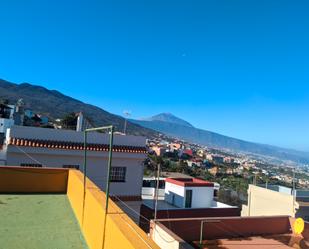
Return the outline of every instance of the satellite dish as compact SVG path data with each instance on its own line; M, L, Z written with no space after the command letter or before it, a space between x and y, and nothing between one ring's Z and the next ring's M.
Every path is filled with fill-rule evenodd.
M125 110L124 109L123 114L127 117L131 116L131 111L129 110Z
M294 229L294 232L298 235L300 235L304 230L305 224L303 219L301 218L297 218L294 223L293 225Z

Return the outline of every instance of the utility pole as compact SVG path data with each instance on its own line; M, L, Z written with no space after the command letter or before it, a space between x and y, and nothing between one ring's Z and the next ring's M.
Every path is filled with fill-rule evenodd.
M154 219L156 222L157 217L157 213L158 197L159 186L160 174L160 163L158 163L157 166L157 179L155 193L155 206Z
M294 215L296 213L295 210L296 195L295 182L295 166L293 169L293 179L292 184L293 182L293 188L292 192L293 196L293 211Z
M131 115L131 111L130 111L124 110L126 111L123 111L125 117L124 120L125 118L124 125L124 129L123 133L126 134L127 124L127 120Z
M295 191L295 166L293 169L293 195Z
M268 179L266 179L266 181L265 186L267 190L268 188Z
M257 184L257 175L258 174L254 173L253 184L254 185L256 186Z

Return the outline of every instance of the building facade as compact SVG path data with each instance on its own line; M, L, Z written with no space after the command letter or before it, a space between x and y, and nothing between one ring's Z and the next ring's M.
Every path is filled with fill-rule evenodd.
M79 132L68 130L61 130L18 126L14 126L8 130L5 143L0 154L2 155L2 164L10 166L49 167L76 168L84 172L84 157L83 132ZM141 195L143 176L143 162L146 156L146 141L145 137L135 136L114 135L113 156L111 174L111 183L110 190L112 195L119 196L125 198L140 199ZM108 153L108 143L109 135L95 132L88 134L87 155L87 176L98 186L103 190L105 190L107 175Z
M214 194L214 183L208 182L194 178L168 178L164 181L166 181L165 194L165 201L170 204L177 207L182 208L202 208L211 207L212 205Z
M218 184L194 178L165 178L165 196L164 200L160 199L157 201L149 199L144 199L140 209L141 216L140 221L140 226L145 232L149 232L149 220L153 219L155 211L156 209L156 216L158 219L183 218L210 217L223 217L240 216L240 210L238 207L226 205L226 204L215 201L214 196L214 191L219 188Z
M309 222L309 191L303 190L296 190L294 195L292 189L287 187L275 185L261 186L249 185L248 192L248 204L242 206L242 216L265 216L282 215L286 215L297 218L300 217Z

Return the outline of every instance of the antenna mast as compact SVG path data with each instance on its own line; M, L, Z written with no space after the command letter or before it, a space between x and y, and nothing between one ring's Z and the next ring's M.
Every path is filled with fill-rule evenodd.
M124 117L125 115L124 120L125 118L124 125L124 129L123 133L126 134L127 126L127 120L131 115L131 111L129 111L125 110L124 112L123 110Z

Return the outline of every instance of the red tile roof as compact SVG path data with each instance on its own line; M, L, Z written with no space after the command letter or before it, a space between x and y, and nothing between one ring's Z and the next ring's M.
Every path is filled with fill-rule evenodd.
M83 143L66 142L62 141L39 140L31 139L15 138L11 138L8 144L11 145L21 146L32 147L37 147L55 149L81 150L84 150L84 146ZM147 152L145 147L129 146L113 145L113 152L137 153L145 153ZM109 149L109 145L105 144L87 144L87 150L94 151L108 151Z
M185 149L183 152L183 153L188 155L193 156L193 153L191 149Z
M188 187L213 187L214 185L214 183L210 182L195 178L166 178L165 181L179 186Z

